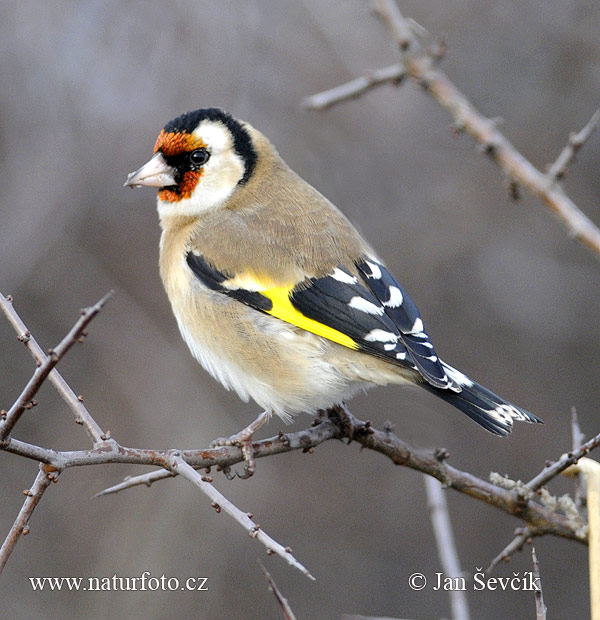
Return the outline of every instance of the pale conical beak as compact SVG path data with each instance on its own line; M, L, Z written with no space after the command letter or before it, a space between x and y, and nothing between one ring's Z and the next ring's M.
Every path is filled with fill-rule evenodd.
M136 171L130 174L123 186L137 187L146 186L162 188L177 185L176 176L176 170L169 166L161 152L157 152L149 161Z

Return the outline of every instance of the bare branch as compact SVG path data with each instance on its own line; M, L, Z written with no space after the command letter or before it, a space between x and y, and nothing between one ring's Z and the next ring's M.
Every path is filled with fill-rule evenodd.
M397 3L393 0L374 0L372 3L374 13L382 20L386 27L390 30L393 37L401 51L406 51L415 41L410 22L404 19L398 7Z
M514 492L478 478L469 473L455 469L445 462L446 456L438 451L433 453L414 449L389 431L380 431L348 413L351 428L341 425L333 414L329 419L321 419L317 425L294 433L273 437L253 444L255 459L300 449L305 452L330 439L351 438L367 448L384 454L396 464L406 466L436 478L444 485L496 507L525 521L536 535L552 534L586 543L586 536L582 532L579 524L572 523L570 519ZM45 462L57 468L113 463L124 463L148 465L169 468L168 461L172 452L168 450L139 449L120 446L113 438L98 445L91 450L55 452L13 440L0 445L11 452L32 458L43 457ZM216 466L224 470L244 460L240 447L228 446L212 449L190 450L181 451L182 457L191 467L199 469ZM150 484L169 475L154 473L134 477L99 494L107 494L142 484ZM580 452L587 453L592 447L589 441ZM578 455L572 454L568 462L575 462ZM569 465L564 462L560 471Z
M423 476L430 510L432 524L442 568L445 575L452 578L461 577L462 573L452 530L448 508L445 496L440 483L436 480L429 476ZM452 620L469 620L470 616L465 592L459 588L452 588L449 592L452 616Z
M578 462L583 457L600 444L600 433L579 447L581 448L564 454L555 462L551 462L537 475L525 485L534 491L539 489L561 473L570 466Z
M566 173L568 167L575 159L577 153L597 128L600 121L600 108L594 114L590 120L580 132L570 134L567 144L561 152L556 160L548 169L547 176L553 179L558 180L562 179Z
M273 593L278 603L282 609L284 616L284 620L297 620L286 598L284 598L274 581L270 574L260 562L261 567L269 585L269 588Z
M95 304L81 311L81 316L69 332L57 346L46 356L40 348L34 355L38 364L38 366L32 377L16 401L6 414L4 420L0 424L0 440L6 439L16 423L25 410L30 407L33 398L46 378L51 372L58 362L68 351L73 345L83 337L85 328L98 313L113 294L112 290ZM11 323L24 340L31 342L31 335L14 310L10 298L5 298L0 292L0 306ZM95 435L101 430L95 424L90 424L89 430ZM82 421L91 422L91 416L82 415ZM34 347L30 346L30 351L34 352ZM62 382L55 379L59 384Z
M284 547L273 539L256 524L252 520L249 514L241 511L183 459L180 453L174 452L169 460L170 469L173 473L177 473L191 482L196 486L212 500L212 504L218 512L222 510L228 514L248 531L249 535L265 545L269 554L275 553L312 580L315 579L303 565L294 558L289 547Z
M143 485L149 487L156 481L176 476L176 474L166 470L158 470L135 476L128 476L120 483L103 490L94 495L95 498L116 493L123 490L137 486Z
M535 535L551 534L587 543L587 531L579 519L573 519L569 512L560 515L551 505L542 505L535 500L534 491L600 443L600 434L575 451L561 457L558 463L547 467L531 482L527 493L523 493L524 484L517 489L507 489L483 480L452 467L445 462L448 457L447 451L439 450L432 453L416 450L401 440L388 429L381 431L372 428L371 424L357 419L343 406L338 406L318 416L310 428L289 434L283 434L252 444L253 456L259 458L300 449L308 453L317 445L331 439L353 439L364 447L380 452L397 464L409 467L433 477L444 485L494 506L525 521L529 531ZM233 465L244 460L243 451L237 446L227 446L210 449L176 451L131 448L122 446L112 438L103 435L91 450L56 451L8 437L0 442L0 449L44 463L45 471L53 471L55 475L69 467L114 463L129 463L160 467L159 471L131 478L100 493L104 495L142 484L150 485L154 481L182 473L239 521L270 549L281 555L291 564L306 571L284 548L269 537L248 518L209 484L196 469L207 469L214 467L226 471ZM82 327L78 324L69 334L69 339L74 340ZM13 325L18 317L13 310L9 314ZM86 311L84 318L99 308ZM91 415L87 413L92 423L98 428ZM30 333L25 330L27 337L31 339Z
M526 527L524 528L518 528L515 531L515 536L511 542L492 560L485 572L488 574L501 562L510 560L510 559L516 552L521 551L526 543L530 543L534 535L530 528Z
M405 19L400 12L394 0L378 0L375 7L376 13L388 27L400 47L406 48L406 33L411 37L408 52L403 55L404 66L408 74L441 105L449 112L453 119L455 126L471 134L482 146L483 150L502 170L508 178L520 184L542 200L554 213L566 228L570 236L576 239L600 258L600 229L584 215L553 178L539 171L515 149L513 145L499 132L496 123L480 114L468 100L454 85L443 72L436 67L436 59L424 50Z
M519 196L518 188L520 184L547 205L571 236L600 258L600 230L575 204L556 181L560 178L578 150L594 131L600 119L597 112L583 130L571 136L569 143L547 174L542 173L517 151L515 147L498 131L497 122L482 115L454 85L443 72L436 67L440 54L421 45L415 33L417 29L412 21L402 16L394 0L376 0L373 4L375 13L388 28L402 52L402 62L396 71L399 76L408 75L451 114L456 131L466 131L480 143L483 151L500 167L508 181L508 185L513 199ZM393 80L370 81L368 76L310 97L304 101L304 106L310 109L324 109L347 99L360 96L370 89Z
M302 103L303 107L310 110L324 110L329 108L336 104L356 98L377 87L384 84L391 84L395 86L399 85L405 76L406 72L403 66L399 64L395 64L390 66L378 69L346 83L328 90L315 94L304 99Z
M59 472L49 472L44 465L40 465L40 469L31 488L25 491L26 499L0 550L0 572L1 574L13 550L21 535L27 534L29 530L27 526L30 518L35 508L39 502L44 492L51 483L57 480Z
M446 487L450 487L460 492L485 502L522 519L537 532L549 533L579 541L585 544L586 536L568 518L558 514L530 500L524 499L517 493L507 490L478 478L467 472L457 470L444 461L448 455L415 450L390 432L379 431L370 427L368 432L357 432L353 438L365 447L383 453L396 464L406 466L437 478ZM361 422L353 418L358 429Z
M546 607L544 603L540 576L539 565L534 547L532 545L532 552L533 572L534 582L537 583L539 589L535 589L536 613L536 620L546 620Z

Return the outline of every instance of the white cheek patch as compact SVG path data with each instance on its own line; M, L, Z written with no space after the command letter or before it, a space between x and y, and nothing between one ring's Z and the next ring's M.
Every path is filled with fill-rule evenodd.
M228 129L221 123L208 120L204 120L199 126L192 135L199 140L205 143L211 153L219 153L233 148L231 136Z
M161 219L173 216L196 216L206 211L220 207L226 202L236 189L245 172L244 160L235 151L230 133L226 127L219 122L209 121L203 121L193 135L206 144L210 157L208 161L202 168L202 173L194 190L189 198L184 198L177 202L164 202L158 199L158 211Z

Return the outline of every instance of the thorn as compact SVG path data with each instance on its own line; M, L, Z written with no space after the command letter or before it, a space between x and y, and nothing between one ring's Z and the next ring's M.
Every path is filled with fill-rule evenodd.
M509 197L511 201L516 202L520 200L521 196L520 192L519 185L514 179L510 179L508 183Z
M494 156L496 151L496 146L492 143L488 142L483 144L480 146L482 153L491 157L493 157Z

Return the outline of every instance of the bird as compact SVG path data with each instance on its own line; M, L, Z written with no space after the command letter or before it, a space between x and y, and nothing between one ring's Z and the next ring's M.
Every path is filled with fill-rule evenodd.
M269 140L249 123L237 119L221 108L210 107L188 112L168 122L159 133L151 159L127 177L126 187L157 187L157 208L161 229L159 266L160 274L182 337L199 363L227 389L234 390L244 402L253 399L264 411L249 425L229 438L216 440L213 445L241 445L248 476L253 472L252 435L274 414L287 421L300 412L312 414L339 406L362 390L388 384L416 384L463 412L487 431L503 437L510 434L514 421L543 423L538 417L502 398L439 358L414 301L341 211L285 163Z

